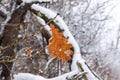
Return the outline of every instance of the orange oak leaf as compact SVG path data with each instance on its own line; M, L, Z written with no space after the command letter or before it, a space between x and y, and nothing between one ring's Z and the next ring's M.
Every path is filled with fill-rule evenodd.
M52 24L50 24L51 32L52 32L52 36L49 41L48 50L51 54L50 57L53 57L51 58L56 57L57 57L58 61L59 60L69 61L71 58L71 56L73 53L72 49L71 51L72 45L73 44L68 43L67 39L65 38L62 32L60 32L58 28L54 28L56 27Z

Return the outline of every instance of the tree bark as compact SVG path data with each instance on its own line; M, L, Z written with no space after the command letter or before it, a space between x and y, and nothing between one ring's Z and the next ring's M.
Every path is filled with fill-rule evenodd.
M29 10L31 5L32 4L28 3L23 6L15 10L12 15L11 18L8 22L10 24L17 24L15 25L9 25L5 26L5 27L2 39L2 45L1 43L2 47L8 47L2 51L2 55L3 53L2 57L6 58L9 57L12 59L15 57L15 53L14 50L16 45L14 44L16 43L19 29L19 24L23 22L24 17L28 9ZM2 65L2 69L3 69L1 74L1 78L3 78L3 76L5 80L10 80L10 75L12 67L13 62L2 62L4 63L0 63Z

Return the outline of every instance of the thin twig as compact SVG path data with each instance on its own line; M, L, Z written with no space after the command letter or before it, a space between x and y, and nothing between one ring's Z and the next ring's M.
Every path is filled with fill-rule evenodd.
M81 72L84 72L84 70L82 66L82 64L81 64L78 62L76 63L78 68ZM87 76L84 74L82 77L86 80L88 80Z
M47 25L57 18L58 15L59 17L59 13L57 13L55 17L54 17L45 24Z
M9 68L5 62L3 62L3 63L9 71L10 72L11 72Z
M8 23L0 22L1 25L13 26L17 26L27 24L31 22L18 23L16 24L12 23Z
M51 58L47 63L45 69L46 70L51 62L57 58L55 57L56 58Z
M4 60L0 60L0 63L10 62L14 62L18 60L14 59L10 60L6 60L2 59Z
M85 62L86 65L94 76L100 80L104 80L102 79L97 75L93 72L93 70L89 67L87 63Z

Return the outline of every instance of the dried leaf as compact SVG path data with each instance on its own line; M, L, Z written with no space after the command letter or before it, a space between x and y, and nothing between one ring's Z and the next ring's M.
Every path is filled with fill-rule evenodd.
M30 48L26 47L25 51L26 51L29 57L33 56L32 55L32 50Z
M59 61L60 60L69 61L71 58L71 56L73 53L72 49L71 51L72 45L73 44L68 43L66 38L64 37L62 32L59 31L59 29L55 28L55 26L51 24L50 24L52 35L51 39L49 40L48 51L51 52L51 53L50 57L54 58L52 57L57 57Z

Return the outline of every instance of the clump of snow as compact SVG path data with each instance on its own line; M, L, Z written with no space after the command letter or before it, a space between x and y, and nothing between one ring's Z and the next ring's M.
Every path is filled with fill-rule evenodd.
M14 80L48 80L46 79L41 76L34 75L29 73L20 73L16 75L14 75Z
M25 3L29 3L37 1L42 2L51 2L51 0L22 0L24 4Z

